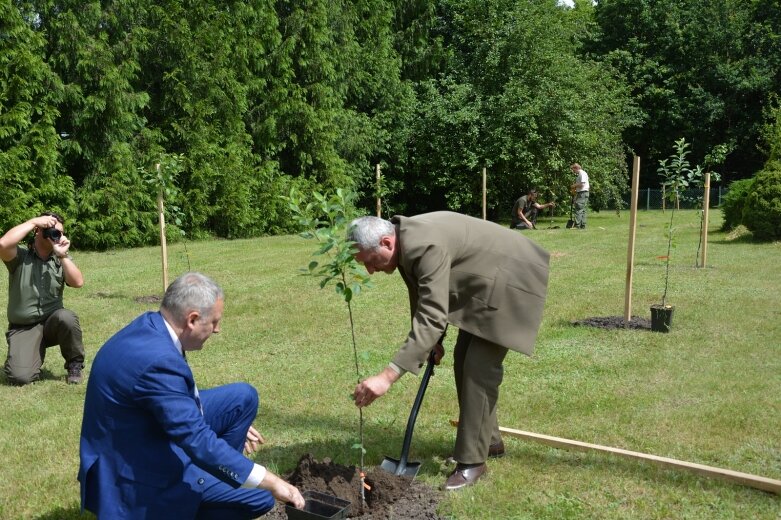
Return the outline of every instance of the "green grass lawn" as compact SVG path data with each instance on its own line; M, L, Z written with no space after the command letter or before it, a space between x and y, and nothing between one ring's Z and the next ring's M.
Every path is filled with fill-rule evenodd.
M562 218L525 233L551 252L550 285L544 320L533 358L514 353L507 355L499 405L500 425L781 479L781 243L759 244L718 231L720 214L712 211L706 268L694 268L700 219L694 210L676 213L676 246L671 256L669 302L676 307L670 334L575 327L570 322L590 317L623 316L629 213L590 212L588 230L566 230ZM315 280L299 275L315 245L292 235L251 240L213 240L169 246L170 279L192 267L213 277L226 289L226 305L222 331L189 359L201 389L242 379L258 387L262 405L256 425L268 440L257 460L283 474L306 452L347 464L356 464L357 411L348 397L356 383L345 303L332 289L320 290ZM735 484L601 454L564 451L508 437L508 456L489 463L489 475L477 486L442 498L440 514L457 519L543 518L780 518L780 496ZM78 446L85 385L67 386L58 348L49 349L43 381L21 388L0 384L0 519L63 519L79 517ZM82 290L66 289L66 306L80 314L88 354L87 369L100 344L140 313L158 308L145 297L163 295L159 247L97 253L73 252L87 280ZM406 334L409 318L406 291L399 275L374 275L374 287L353 300L363 374L371 375L385 366ZM410 458L424 462L418 478L437 487L448 473L443 459L451 451L455 432L447 421L458 416L450 355L432 379L417 422ZM385 455L399 457L407 417L420 380L408 374L385 396L365 411L366 464L377 465ZM638 214L632 313L650 319L649 306L662 298L666 244L663 229L669 215L655 211ZM6 308L7 284L0 286L0 309ZM450 350L457 334L451 333L445 345Z

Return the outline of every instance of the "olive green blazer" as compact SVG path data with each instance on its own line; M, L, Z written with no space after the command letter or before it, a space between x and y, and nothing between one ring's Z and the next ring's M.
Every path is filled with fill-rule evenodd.
M392 359L397 366L416 374L448 324L509 349L531 355L542 318L547 289L549 254L535 243L520 233L494 223L451 212L436 212L410 217L396 216L391 219L397 228L398 268L408 288L412 320L411 329L406 340Z

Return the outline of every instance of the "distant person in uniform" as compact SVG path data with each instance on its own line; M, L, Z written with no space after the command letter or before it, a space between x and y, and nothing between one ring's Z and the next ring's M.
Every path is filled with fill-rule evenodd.
M514 204L511 211L511 228L516 229L536 229L536 223L539 212L544 209L551 207L555 207L555 203L551 202L543 204L537 202L538 195L536 189L530 189L527 194L517 199Z
M573 228L582 229L586 229L587 209L589 194L589 177L586 171L582 169L581 164L575 163L571 165L571 170L576 177L575 181L571 186L571 191L574 197L574 224Z

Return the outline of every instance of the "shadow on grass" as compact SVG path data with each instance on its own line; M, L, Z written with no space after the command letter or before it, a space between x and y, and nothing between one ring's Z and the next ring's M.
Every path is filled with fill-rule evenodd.
M67 508L59 507L51 511L49 511L39 516L34 517L35 520L94 520L96 517L90 512L86 511L82 514L79 506L75 505Z
M63 377L59 375L56 375L47 368L42 368L40 372L38 380L29 384L34 384L39 382L48 381L52 381L63 380ZM8 380L6 376L4 371L0 370L0 385L15 386L26 386L22 385L11 384Z
M279 472L285 475L295 467L300 457L310 452L319 462L326 457L339 464L359 466L360 460L360 450L352 446L358 442L357 412L354 423L348 423L335 416L309 414L305 415L276 415L272 413L265 416L264 420L273 421L283 429L315 431L323 432L322 438L277 448L266 444L256 455L256 461L261 464L272 460L277 464ZM455 429L448 424L444 424L434 433L419 434L417 428L413 433L409 456L409 461L422 462L419 474L435 476L443 474L443 465L446 457L452 453L455 437ZM398 459L400 456L408 417L405 415L387 426L383 425L364 425L364 447L366 451L364 462L365 467L379 466L385 456Z
M566 466L575 469L598 468L605 474L619 474L621 479L633 479L651 482L662 487L678 487L686 489L709 490L717 492L722 489L731 489L753 499L758 497L773 505L777 500L776 494L728 479L700 474L696 471L688 471L682 468L665 467L648 461L636 460L606 454L586 453L575 450L557 449L532 443L517 442L518 449L514 450L512 445L508 446L508 458L514 456L520 461L527 461L528 467L548 467L555 473L557 466ZM691 463L705 464L704 462L687 461ZM722 468L727 470L738 471L734 468ZM647 454L657 456L665 456L662 454Z

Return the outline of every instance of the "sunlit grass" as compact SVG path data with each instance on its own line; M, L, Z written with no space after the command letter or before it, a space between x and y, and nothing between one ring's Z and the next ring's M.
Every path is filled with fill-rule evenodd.
M741 235L717 232L719 221L711 221L707 268L694 268L699 223L696 211L682 211L677 218L677 245L672 254L668 302L677 306L670 334L575 327L570 322L593 316L623 316L629 214L590 213L588 230L566 230L562 219L525 233L552 253L549 295L535 356L507 355L500 401L499 420L503 426L686 460L781 479L781 277L778 272L781 244L754 244ZM348 396L356 382L345 305L332 289L318 290L316 281L297 272L308 263L314 244L293 236L234 241L210 240L169 246L170 278L192 267L214 277L227 291L223 332L212 338L201 352L188 356L201 388L242 380L256 385L262 399L257 425L268 441L257 460L284 474L305 452L355 465L358 415ZM441 512L454 518L778 518L780 497L738 485L593 453L569 452L507 438L508 456L490 463L490 473L481 485L443 498ZM0 385L0 448L4 456L0 471L0 518L78 518L78 441L85 386L67 386L57 348L48 351L44 381L22 388ZM90 361L101 344L138 314L158 307L150 297L163 295L159 247L101 253L74 252L87 280L83 290L66 289L66 304L80 315ZM370 375L385 366L406 334L409 318L406 291L399 276L375 275L373 288L353 300L363 374ZM457 416L451 359L448 355L432 380L416 425L411 457L424 463L418 478L438 487L447 473L443 458L451 451L455 432L447 421ZM650 318L649 305L661 301L666 245L662 212L643 212L638 216L632 314ZM365 411L367 464L378 464L385 455L398 457L409 410L420 380L406 375L388 394ZM0 308L6 308L6 284L0 288ZM452 331L445 346L452 348L456 333Z

